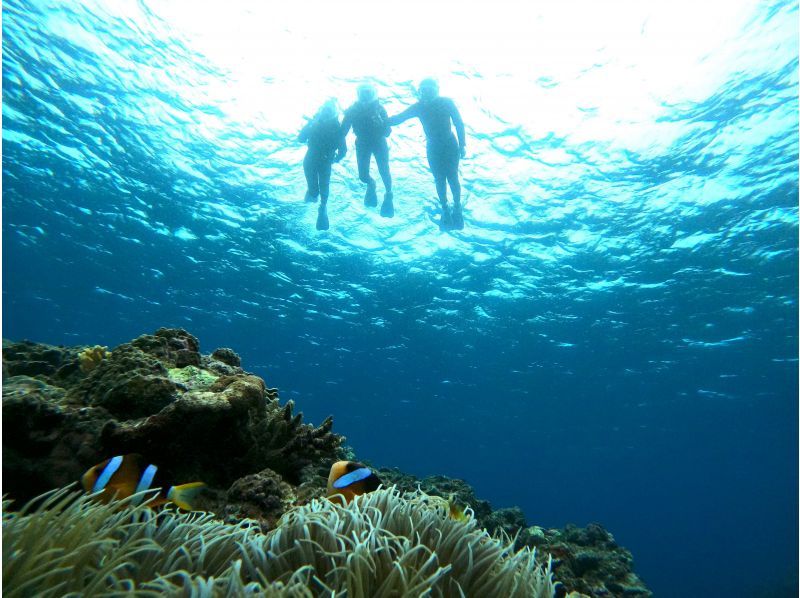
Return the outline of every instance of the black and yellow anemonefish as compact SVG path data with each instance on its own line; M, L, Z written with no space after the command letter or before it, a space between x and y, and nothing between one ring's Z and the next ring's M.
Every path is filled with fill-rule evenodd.
M205 488L205 483L196 482L165 488L153 483L158 468L151 464L141 468L142 457L136 454L116 456L92 467L83 475L81 481L85 491L93 493L102 492L96 497L103 502L109 502L114 498L121 499L149 489L159 489L158 495L148 506L153 507L170 502L187 511L193 510L192 503L199 492Z
M331 466L327 484L327 494L330 501L342 503L340 496L344 498L345 503L350 502L354 496L363 494L377 489L382 483L378 476L369 468L359 462L345 461L338 461Z
M469 520L469 516L465 512L466 507L456 499L454 493L451 492L447 500L448 512L451 519L464 522Z

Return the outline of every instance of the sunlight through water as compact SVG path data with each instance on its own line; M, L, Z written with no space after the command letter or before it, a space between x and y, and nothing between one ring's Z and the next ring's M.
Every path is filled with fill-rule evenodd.
M798 12L796 1L518 1L300 2L121 0L14 0L3 3L3 303L5 339L112 346L164 326L182 326L201 340L204 352L223 345L241 353L244 367L262 376L317 423L332 412L337 429L364 458L417 473L463 476L496 505L521 504L531 524L601 521L629 548L656 595L729 595L757 585L772 553L781 572L797 557L785 522L796 516L796 452L786 452L796 440L798 152ZM357 85L371 81L390 116L410 106L422 78L437 77L442 95L453 98L466 124L466 158L461 161L465 230L441 232L422 128L415 119L394 127L388 140L395 198L393 219L364 206L351 135L347 157L333 167L329 205L330 231L315 230L316 206L306 203L299 130L329 97L343 109L355 102ZM736 547L741 538L751 540L753 563ZM779 489L767 500L757 489Z

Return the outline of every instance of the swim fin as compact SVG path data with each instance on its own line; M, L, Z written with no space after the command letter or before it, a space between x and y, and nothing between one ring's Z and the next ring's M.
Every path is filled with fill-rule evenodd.
M318 214L316 225L316 230L329 230L329 222L327 213L325 205L321 205L319 209Z
M364 205L368 207L377 207L377 199L376 186L374 182L368 185L364 200Z
M445 205L442 205L441 212L441 217L439 227L441 231L445 231L450 230L452 224L452 220L450 211L449 206Z
M393 192L386 192L384 196L384 200L382 204L380 213L382 217L391 218L394 216L393 198Z
M454 206L451 216L451 228L454 230L463 230L464 226L463 214L461 206Z

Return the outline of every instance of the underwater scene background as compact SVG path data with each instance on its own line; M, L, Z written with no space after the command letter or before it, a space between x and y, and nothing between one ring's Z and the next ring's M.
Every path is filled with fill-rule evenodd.
M521 505L529 522L549 526L599 521L633 552L637 571L657 596L788 596L797 582L798 15L796 2L535 3L405 3L393 9L364 2L298 3L294 6L113 0L80 2L11 1L3 3L3 337L51 343L115 345L162 326L183 327L202 340L204 350L232 346L246 368L300 402L308 421L319 423L329 414L361 458L423 476L436 473L463 478L495 506ZM396 126L389 139L396 216L387 220L363 205L353 150L333 171L328 232L315 231L316 208L305 203L299 128L329 96L348 107L360 82L371 81L391 116L411 104L420 78L437 76L443 94L454 99L467 126L467 157L461 164L465 230L441 233L435 221L436 203L419 124Z

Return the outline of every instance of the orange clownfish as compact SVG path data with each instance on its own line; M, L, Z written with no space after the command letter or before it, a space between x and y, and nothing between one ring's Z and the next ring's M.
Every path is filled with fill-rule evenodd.
M338 495L344 498L345 503L350 502L354 496L370 492L378 488L382 482L372 470L361 463L349 461L338 461L331 466L327 484L327 492L328 498L335 502L342 502Z
M136 454L130 454L123 456L116 456L90 468L82 477L81 481L85 491L93 493L102 492L97 498L103 502L110 502L114 497L121 499L146 490L159 488L159 494L148 506L153 507L170 502L187 511L193 510L192 501L205 486L202 482L196 482L165 488L152 484L158 468L150 463L145 468L141 467L141 456Z
M454 493L451 492L447 500L449 515L451 519L464 522L469 520L469 516L465 512L466 507L457 500Z

